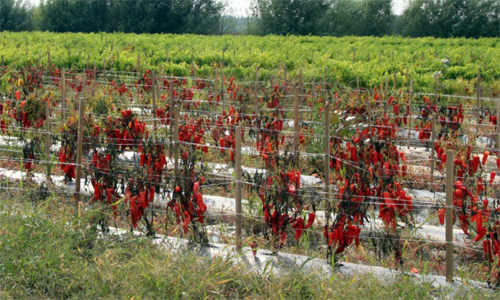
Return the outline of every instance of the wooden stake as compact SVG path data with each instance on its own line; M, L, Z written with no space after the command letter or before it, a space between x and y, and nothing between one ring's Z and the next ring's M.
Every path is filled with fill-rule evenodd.
M236 192L235 196L236 204L235 211L236 209L236 249L239 251L242 247L242 241L241 237L242 233L242 196L241 173L241 127L237 125L235 133L236 144L235 147L235 180Z
M477 108L477 112L476 129L476 137L478 136L479 132L479 122L480 118L481 96L481 81L482 79L481 74L481 70L479 67L477 78L476 104Z
M367 112L368 114L367 119L368 125L369 133L370 135L372 131L371 120L372 120L371 115L372 115L371 108L371 99L368 97L366 98L367 102Z
M282 97L283 95L283 99L284 98L287 92L287 68L285 64L284 69L284 91Z
M221 69L222 73L221 84L221 103L224 103L225 93L225 74L224 65L225 57L224 59L225 51L223 51L222 56Z
M77 149L77 154L75 184L75 197L78 203L80 200L81 180L82 166L82 153L83 149L82 148L83 143L84 123L85 101L85 97L80 97L79 104L79 115L78 126Z
M496 135L495 137L496 141L496 145L497 157L500 157L500 102L498 99L497 102L497 110L496 115L497 119L496 130Z
M47 50L48 64L48 68L49 74L52 70L52 68L51 57L50 52L51 51Z
M216 112L217 110L217 100L219 93L219 70L220 69L216 68L216 71L214 83L214 92L213 107L213 111Z
M384 101L384 115L387 114L388 104L388 97L389 99L388 92L388 85L389 79L387 76L385 79L385 84Z
M175 127L175 121L173 125L172 120L173 117L174 119L177 114L176 115L174 104L175 106L174 91L174 85L173 78L171 78L169 82L169 97L170 105L169 103L170 119L169 133L172 142L174 141L173 132L173 128L171 127ZM172 151L172 144L170 148L170 154Z
M299 140L299 90L297 86L296 86L294 90L294 140L294 145L293 143L294 148L294 152L297 153L298 152Z
M62 77L60 83L61 85L62 83L61 96L61 100L62 118L62 123L65 124L66 120L66 87L65 72L64 67L61 71L62 73Z
M156 133L157 131L157 118L156 114L157 108L157 97L159 100L158 87L158 79L153 73L153 80L152 97L152 101L153 109L152 113L153 119L153 133Z
M360 99L360 88L359 75L357 75L356 80L357 90L356 88L357 97L358 102Z
M325 104L324 108L325 120L325 127L324 132L325 136L324 149L324 153L325 157L324 161L325 187L325 191L327 202L328 203L329 202L330 182L329 180L330 176L330 114L329 101L326 101Z
M446 208L445 212L446 230L446 278L447 282L453 282L453 195L454 187L453 189L454 177L454 150L447 150L447 157L446 190Z
M413 90L413 80L411 80L410 83L410 87L409 102L409 106L408 125L408 149L410 148L411 136L412 125L411 127L412 120L412 108Z
M409 92L409 88L410 86L408 68L406 68L405 73L405 78L406 86Z
M106 75L106 59L103 59L103 76L105 79Z
M258 96L259 82L259 68L257 65L256 70L256 79L254 87L254 97L256 113L255 118L256 123L255 124L257 134L256 135L256 144L260 145L260 137L259 139L260 131L260 100Z
M174 153L174 173L176 178L179 178L179 141L178 137L180 135L178 134L179 128L179 109L177 105L175 105L174 112L174 125L173 123L174 129L173 143Z
M40 50L38 54L37 65L37 70L40 71L41 71L41 53Z
M431 157L430 176L430 189L428 189L432 191L435 190L434 187L434 176L435 156L435 146L436 134L437 114L433 114L432 127L431 143L430 147L431 151Z
M47 165L49 164L50 158L51 137L50 134L50 105L49 101L46 101L46 111L45 109L46 118L45 122L46 122L45 126L46 128L46 155ZM51 178L50 168L47 168L47 179Z
M140 57L141 56L137 55L136 68L137 75L140 80L141 75L140 72Z
M324 72L324 79L322 87L322 95L323 99L325 99L327 95L327 75L328 69L329 68L325 67Z

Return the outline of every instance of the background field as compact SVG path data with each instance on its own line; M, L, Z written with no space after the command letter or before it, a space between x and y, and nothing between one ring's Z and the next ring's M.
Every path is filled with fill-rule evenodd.
M14 68L28 64L35 65L39 56L43 65L48 63L48 51L52 64L59 68L82 69L95 62L97 68L101 70L106 60L106 68L118 71L136 71L138 57L140 61L140 72L148 69L160 71L167 75L182 76L192 75L192 63L196 63L196 76L204 78L213 77L217 67L221 67L223 54L225 75L242 80L255 80L255 71L259 66L259 80L283 80L286 65L288 80L298 79L301 72L305 81L325 82L325 73L327 82L352 87L356 87L356 76L360 77L360 85L364 87L376 87L389 76L389 86L393 87L394 74L397 74L397 87L405 86L408 82L405 76L407 68L409 78L414 80L414 90L421 92L435 92L435 77L439 78L441 92L448 94L464 94L466 88L472 88L480 68L483 79L483 96L498 94L500 73L498 53L500 46L500 38L469 39L461 38L453 39L382 37L360 37L264 36L228 36L108 34L102 33L89 34L69 33L62 34L35 32L31 33L1 33L0 48L4 64Z

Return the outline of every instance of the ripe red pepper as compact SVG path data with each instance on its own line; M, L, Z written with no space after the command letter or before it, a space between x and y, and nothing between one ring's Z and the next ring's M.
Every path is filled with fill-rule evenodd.
M484 166L487 160L490 153L489 151L484 151L483 155L482 164Z
M315 218L315 214L314 212L310 212L309 215L307 222L304 228L307 229L311 227L314 222Z
M445 208L440 208L442 209L438 209L438 215L439 221L441 225L444 225L445 221Z
M490 173L490 177L489 182L490 186L492 184L495 178L496 174L497 173L493 171L493 172Z

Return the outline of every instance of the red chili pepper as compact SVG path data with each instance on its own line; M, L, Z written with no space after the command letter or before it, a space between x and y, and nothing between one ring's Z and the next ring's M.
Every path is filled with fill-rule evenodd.
M479 155L478 157L477 155L473 157L473 165L472 163L473 168L472 169L474 174L477 170L479 165Z
M292 226L293 229L296 229L295 238L297 240L299 240L304 228L304 222L303 218L299 217Z
M309 215L307 222L304 228L307 229L311 227L314 222L315 218L315 214L314 212L310 212Z
M484 151L483 155L482 164L484 166L487 160L490 153L489 151Z
M439 221L441 225L444 225L445 221L445 209L443 208L439 209L438 210L438 215Z
M490 177L489 182L490 186L492 184L495 178L496 174L497 173L493 171L493 172L490 173Z
M257 244L255 242L251 242L250 245L251 248L253 253L253 256L256 256L257 252Z

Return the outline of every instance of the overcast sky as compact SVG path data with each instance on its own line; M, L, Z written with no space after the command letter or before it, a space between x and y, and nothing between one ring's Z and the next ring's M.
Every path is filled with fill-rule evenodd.
M221 0L223 1L227 1L230 5L230 10L232 15L240 16L244 16L247 15L248 8L249 6L250 0ZM394 13L399 14L401 14L404 8L407 1L408 0L394 0ZM34 4L38 4L41 0L26 0Z

